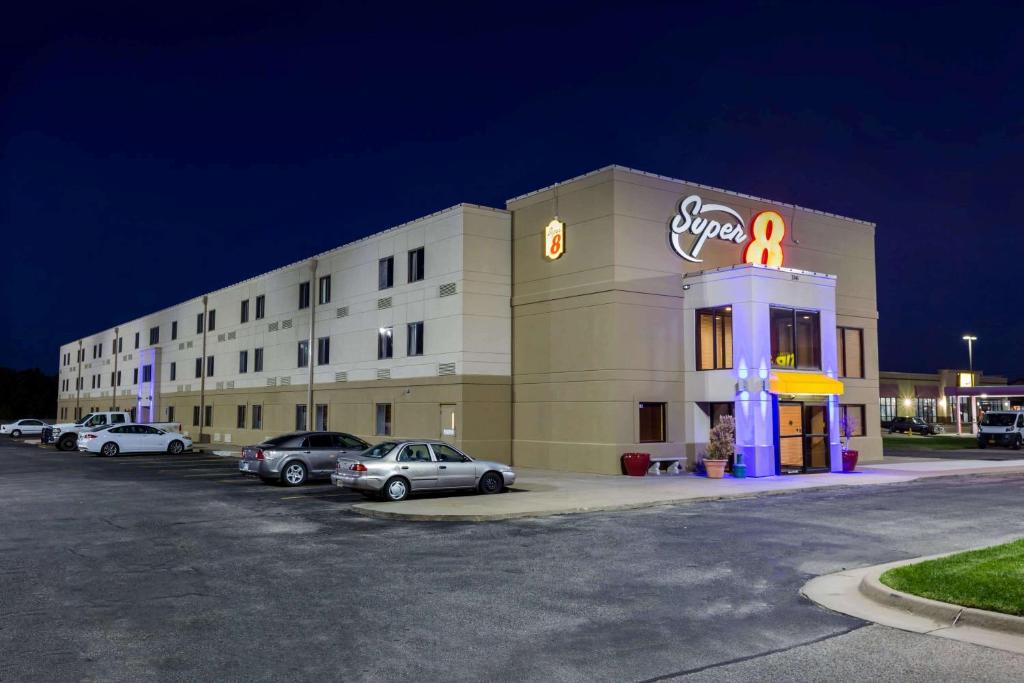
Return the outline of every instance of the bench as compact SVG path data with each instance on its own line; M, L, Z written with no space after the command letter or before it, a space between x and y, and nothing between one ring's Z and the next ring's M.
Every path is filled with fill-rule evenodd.
M650 475L659 476L663 473L661 467L662 463L670 463L665 473L672 475L682 473L686 460L686 456L650 456L650 464L647 474Z

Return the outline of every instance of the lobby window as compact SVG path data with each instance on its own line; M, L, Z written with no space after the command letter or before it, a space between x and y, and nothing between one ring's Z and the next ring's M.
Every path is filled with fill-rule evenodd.
M697 370L729 369L733 367L733 351L732 306L696 310L696 338Z
M150 329L149 334L149 343L151 346L159 343L159 325Z
M331 299L331 276L327 275L319 278L318 285L318 304L322 305L330 303Z
M243 374L247 373L248 369L248 350L243 350L239 352L239 373Z
M850 431L851 436L866 436L865 415L865 406L854 404L841 404L839 407L840 427L840 437L844 436L843 421L846 420Z
M148 383L152 382L153 376L152 378L153 372L152 374L153 366L151 365L146 365L142 367L143 373L143 382Z
M392 433L392 405L389 403L377 403L376 408L375 435L390 436Z
M178 335L178 325L177 321L172 321L171 326L171 341L176 340Z
M936 398L916 398L916 416L921 418L927 422L934 422L936 413Z
M308 367L309 363L309 345L308 340L304 340L297 343L297 367L301 368Z
M251 429L262 429L262 405L251 405Z
M393 357L393 327L380 328L378 332L378 359L389 359Z
M254 372L263 372L263 347L254 349Z
M298 307L301 310L309 307L310 303L310 283L307 281L299 284Z
M777 307L770 307L770 325L772 365L779 368L814 369L821 370L821 349L820 316L819 312Z
M838 327L837 332L837 347L838 373L840 377L859 378L864 378L863 345L863 330L859 328Z
M265 295L257 295L255 302L255 319L258 320L265 318Z
M408 251L408 282L415 282L423 280L425 276L424 270L425 262L425 249L422 247Z
M214 356L210 355L211 356L207 356L206 363L206 377L214 377Z
M315 407L315 419L314 430L323 432L328 430L328 406L325 404L317 404Z
M196 333L198 334L202 334L204 330L204 315L201 313L197 314Z
M322 337L317 339L317 365L325 365L330 363L330 337Z
M639 407L639 443L665 442L665 403L640 402Z
M208 313L207 330L210 331L214 331L216 323L216 311L211 309Z
M202 372L203 362L201 357L195 359L195 378L202 378Z
M176 381L176 362L171 362L169 369L169 377L170 381Z
M422 322L409 323L407 326L407 356L422 356L424 352L423 336L424 328L424 323Z
M236 427L243 430L246 426L247 406L245 405L238 405L237 408Z
M213 418L213 406L208 404L205 408L205 426L209 427L212 426Z
M301 431L306 429L307 421L307 405L303 404L297 404L295 412L295 430Z
M378 275L378 280L379 290L387 289L393 286L394 257L390 256L379 260Z
M240 323L247 323L249 320L249 306L250 300L246 299L241 301L240 306Z
M891 422L896 416L897 409L896 398L894 397L882 397L880 400L880 420L883 425Z

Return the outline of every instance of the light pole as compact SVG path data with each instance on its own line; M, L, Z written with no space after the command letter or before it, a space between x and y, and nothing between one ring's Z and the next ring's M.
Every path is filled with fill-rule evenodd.
M969 369L973 378L973 350L972 346L974 341L977 341L978 337L968 334L961 338L966 341L968 346L969 364Z

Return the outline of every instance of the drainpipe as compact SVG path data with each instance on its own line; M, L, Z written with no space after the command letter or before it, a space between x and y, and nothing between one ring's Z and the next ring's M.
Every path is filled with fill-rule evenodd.
M76 355L77 365L76 390L75 411L75 420L76 422L80 414L81 372L82 366L83 348L82 339L77 342L79 347Z
M318 260L314 257L310 262L311 271L309 292L310 296L310 310L308 340L308 368L307 391L307 430L313 431L315 427L315 408L313 400L314 358L315 348L314 344L315 336L315 314L319 293L319 287L314 291L312 286L317 285L317 276Z
M117 382L118 360L117 340L119 335L119 328L115 326L115 333L113 342L112 351L114 358L114 365L112 379L112 390L113 404L110 410L114 410L118 402L117 394L118 390Z
M203 443L203 439L205 422L205 383L207 368L207 340L208 318L208 297L204 295L203 300L203 313L201 362L200 365L201 369L199 431L199 443Z

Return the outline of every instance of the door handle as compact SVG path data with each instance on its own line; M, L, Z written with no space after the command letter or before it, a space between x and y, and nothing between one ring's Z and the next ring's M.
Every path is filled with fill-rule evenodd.
M405 470L409 469L409 466L401 466L401 469Z
M446 469L446 465L441 465L440 464L439 469Z

